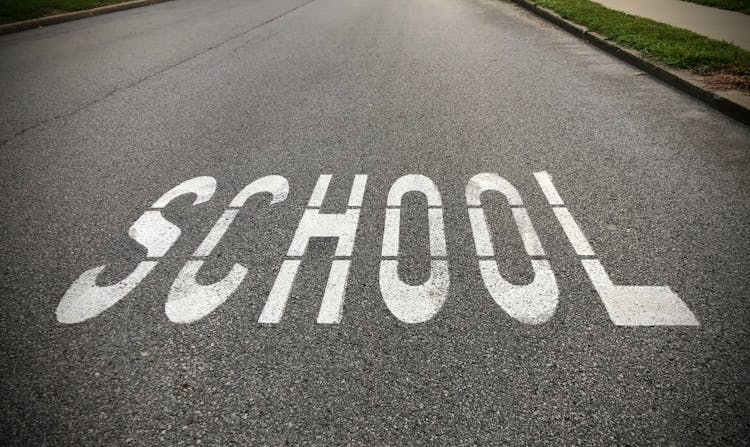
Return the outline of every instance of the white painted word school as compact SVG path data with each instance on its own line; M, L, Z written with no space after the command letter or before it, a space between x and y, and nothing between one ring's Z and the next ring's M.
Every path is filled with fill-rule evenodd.
M557 308L559 293L556 278L518 191L511 183L495 173L481 173L471 178L465 189L466 206L472 229L480 272L485 287L494 300L510 317L527 324L541 324L550 319ZM441 195L434 181L422 175L405 175L395 181L388 192L379 276L380 293L389 311L403 323L419 323L428 321L440 310L447 298L450 284L444 228ZM336 248L317 318L319 324L336 324L341 322L346 287L368 175L355 175L345 213L321 213L322 206L332 175L321 175L318 179L259 318L258 323L273 324L281 321L304 254L311 238L325 237L336 238ZM65 324L79 323L94 317L114 306L132 291L146 278L181 235L181 229L163 217L161 210L177 197L188 194L195 195L194 206L210 201L218 185L214 178L203 176L184 181L163 195L129 227L128 236L147 249L147 256L126 278L111 286L96 286L97 278L107 265L96 267L81 274L66 292L56 310L57 320ZM565 205L547 172L535 172L534 176L614 324L629 326L674 325L698 325L696 318L683 301L667 286L629 286L613 284L582 231ZM249 270L237 263L224 278L213 284L198 284L196 277L205 260L229 229L244 203L253 195L260 194L270 198L271 205L284 201L289 194L289 183L285 177L273 175L257 179L239 191L178 274L171 287L165 305L166 316L174 323L190 323L205 317L224 303L244 280ZM484 191L500 192L506 199L534 272L533 282L523 285L512 284L503 278L494 259L495 252L480 197ZM410 285L399 279L399 233L403 195L412 192L423 194L428 204L430 277L421 285Z

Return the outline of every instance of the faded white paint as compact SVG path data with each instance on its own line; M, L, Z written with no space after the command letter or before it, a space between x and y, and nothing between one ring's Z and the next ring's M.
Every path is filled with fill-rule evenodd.
M559 222L571 245L578 256L596 256L587 239L567 208L555 207L553 211Z
M260 323L270 324L279 323L282 317L298 270L302 260L285 260L283 263L267 300L258 321Z
M248 185L240 191L230 203L230 208L241 208L250 197L256 194L265 193L271 194L271 199L270 204L275 204L280 202L286 200L289 192L289 184L285 177L277 175L269 175L256 180Z
M241 283L247 273L247 269L239 264L234 265L228 275L219 281L209 285L198 284L196 278L205 261L199 260L188 260L180 271L170 290L165 307L165 312L169 320L175 323L188 323L196 321L206 316L226 301Z
M492 260L479 260L481 276L490 294L498 305L511 317L523 323L530 324L538 324L546 322L554 315L558 300L558 289L554 273L548 261L532 259L531 263L534 274L533 282L526 285L515 285L507 281L500 275L496 261Z
M204 257L209 256L233 222L239 212L239 209L230 209L224 211L222 215L212 228L199 246L193 254L193 257Z
M312 194L308 202L308 207L321 207L332 177L331 175L321 175L318 179L315 186Z
M394 316L404 323L420 323L430 320L442 307L447 298L450 282L447 260L431 260L430 265L430 277L420 285L408 285L400 279L398 273L398 260L383 260L380 265L379 278L379 284L386 306Z
M611 320L615 325L630 326L683 325L699 325L698 321L685 303L668 286L619 286L613 284L599 259L581 259L582 264L604 305ZM549 203L555 206L553 210L570 243L579 256L594 256L594 252L585 236L567 208L559 206L563 203L547 171L534 173Z
M400 225L400 209L394 208L386 209L386 212L381 253L382 257L397 257L399 253Z
M397 257L399 253L400 225L401 210L398 208L388 208L386 212L385 226L383 236L383 241L381 254L385 257ZM443 209L431 208L428 211L428 220L430 251L430 255L434 257L442 257L447 256L444 228Z
M447 298L450 281L447 261L431 259L430 277L421 285L410 285L403 282L398 276L398 260L381 260L379 282L382 296L387 307L395 317L406 323L418 323L430 320L442 307ZM442 209L438 208L442 203L439 191L430 178L419 175L405 175L393 183L388 195L388 206L401 207L403 195L409 192L419 192L425 195L428 205L430 252L432 258L447 256ZM390 208L386 212L382 251L383 257L395 257L399 256L400 208Z
M514 186L505 179L494 173L481 173L472 177L467 184L465 191L466 202L469 207L481 207L481 194L486 191L497 191L504 195L508 203L511 207L516 206L524 206L520 194Z
M328 237L337 237L335 255L339 257L350 257L354 249L354 243L358 226L361 206L367 181L367 175L356 175L352 187L348 201L348 209L342 214L323 214L320 210L331 180L331 175L321 175L318 180L308 203L308 207L303 214L287 253L287 257L303 257L311 238ZM317 321L322 324L332 324L341 322L346 285L351 260L333 260ZM262 323L280 323L301 261L297 259L286 259L283 264L258 321Z
M599 295L614 325L631 326L686 325L700 325L694 315L683 301L668 286L619 286L613 284L601 263L595 259L583 259L581 262Z
M193 260L187 262L178 275L170 290L165 307L165 312L170 321L178 323L189 323L201 319L224 303L235 291L244 279L248 271L245 267L239 264L235 264L229 274L219 281L212 284L203 285L198 283L196 279L200 268L205 261L199 260ZM284 177L275 175L263 177L251 183L241 190L229 205L233 207L241 207L252 195L266 193L271 195L270 204L279 203L287 198L289 190L288 182ZM230 209L225 211L213 227L195 252L193 257L205 257L209 255L226 232L238 213L239 209Z
M317 320L318 324L333 324L340 323L342 316L345 290L351 261L347 260L334 260L332 264Z
M524 246L525 250L529 256L545 256L545 252L543 248L529 216L525 208L512 208L511 211Z
M271 205L284 201L287 197L289 192L289 187L287 179L281 176L275 175L260 178L243 188L234 198L230 204L230 208L235 208L226 210L212 228L201 244L194 253L192 257L205 257L209 255L224 235L238 214L239 210L252 195L266 193L271 194Z
M546 255L519 193L511 183L493 172L475 175L467 184L465 194L482 279L495 302L514 319L527 324L538 324L549 320L556 311L559 292L554 273ZM428 177L412 174L396 179L388 193L382 249L382 259L379 272L379 283L385 304L394 316L405 323L418 323L430 320L443 306L447 298L450 284L442 200L437 187ZM355 175L345 212L337 214L320 213L332 175L320 175L258 321L262 323L280 323L310 238L332 237L337 239L335 255L340 258L332 261L317 320L321 324L341 323L352 254L367 182L367 175ZM129 227L127 235L146 249L146 259L122 280L112 285L98 286L97 281L108 265L92 268L79 276L65 293L56 310L57 321L68 324L85 321L102 313L132 292L157 265L181 236L180 228L163 217L161 210L181 195L195 194L193 205L208 202L216 190L216 181L210 177L197 177L181 183L164 194ZM695 316L680 297L667 286L623 286L614 284L598 259L591 259L595 254L588 240L564 203L547 172L535 172L535 177L571 245L579 257L612 322L621 326L700 325ZM173 322L190 323L205 317L221 305L238 289L249 270L237 263L224 278L212 284L201 284L196 280L205 261L222 239L249 198L257 194L270 194L270 204L285 201L289 193L289 183L283 176L267 176L250 183L237 194L176 277L165 305L166 316ZM480 198L487 191L499 192L506 198L525 250L529 256L534 278L529 285L512 285L500 275L490 230ZM398 276L401 209L404 194L419 192L427 198L430 248L430 277L421 284L411 285L403 282Z
M153 269L157 265L158 261L143 261L138 264L133 272L129 274L126 278L111 286L96 286L96 280L99 275L107 266L103 265L84 272L70 287L63 297L56 310L57 320L61 323L70 324L83 322L96 316L108 309L130 293Z
M80 275L65 293L56 310L56 315L59 322L68 324L81 322L99 315L129 294L157 265L157 261L143 261L125 278L114 285L106 286L98 286L96 282L99 275L106 267L106 265L89 270ZM181 234L178 227L164 218L160 211L148 210L132 224L128 233L131 238L145 247L149 258L157 258L165 255ZM216 188L216 180L210 177L198 177L183 182L160 197L151 208L163 208L179 196L187 194L195 194L196 198L192 205L204 203L210 199Z
M292 242L286 256L296 257L303 256L312 237L334 237L338 238L335 254L337 256L348 256L352 255L360 213L360 209L348 209L342 214L322 214L319 209L309 208L305 211L296 231Z
M159 209L165 207L177 197L187 194L195 194L196 198L192 205L196 205L208 202L215 192L217 183L213 177L205 176L200 177L196 177L181 183L160 197L151 207Z
M470 208L468 209L477 255L481 257L495 257L494 248L488 226L487 225L484 210L481 208Z
M539 324L548 321L554 314L558 304L559 292L554 273L548 261L535 259L530 260L534 274L534 280L528 285L515 285L505 280L499 272L496 261L492 259L479 259L481 276L488 291L495 301L509 316L527 324ZM498 175L491 173L483 173L475 176L468 182L465 193L477 254L481 257L493 257L495 253L484 211L481 207L481 194L486 191L495 191L504 195L511 208L512 214L528 256L545 256L545 252L523 204L520 194L512 184Z
M402 197L408 192L421 192L427 198L428 207L441 207L442 203L440 193L432 180L422 175L412 174L405 175L396 180L390 188L387 200L387 206L392 207L401 207Z
M147 249L147 257L152 258L164 256L181 235L181 230L162 216L160 211L148 210L133 223L129 229L128 234L131 238Z
M542 190L545 197L550 205L555 206L564 206L564 203L553 184L550 175L545 171L541 171L533 174Z
M368 175L356 175L354 179L353 185L348 204L348 207L360 207L362 206Z

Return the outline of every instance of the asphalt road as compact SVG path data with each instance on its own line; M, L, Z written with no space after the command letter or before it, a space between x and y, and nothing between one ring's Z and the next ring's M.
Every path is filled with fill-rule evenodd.
M491 0L211 0L175 1L0 37L0 212L2 216L0 298L0 441L5 445L297 445L747 445L750 402L748 273L750 254L750 130L513 6ZM556 216L534 174L545 171L595 254L575 250ZM641 300L647 289L594 285L587 272L596 258L616 285L669 287L667 304L657 308ZM227 209L237 216L212 251L194 252ZM261 183L278 194L258 193L232 211L230 201L247 185L272 174ZM487 185L505 190L481 195L486 220L467 206L466 189L474 197ZM149 211L159 198L179 184L192 191ZM625 326L604 302L636 308ZM495 255L482 244L482 222L488 222ZM331 174L321 208L309 208L324 193L315 183ZM328 318L339 323L317 324L324 294ZM513 217L528 224L522 242ZM304 235L339 234L341 238L312 238L306 246ZM196 278L189 269L203 261Z

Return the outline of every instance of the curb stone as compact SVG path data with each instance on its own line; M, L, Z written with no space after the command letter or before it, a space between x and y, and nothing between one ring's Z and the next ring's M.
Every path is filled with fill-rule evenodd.
M135 0L126 2L84 10L48 16L17 22L0 25L0 35L8 34L45 26L52 25L94 16L160 3L171 0Z
M609 41L600 35L563 18L557 14L528 0L510 0L515 3L554 24L568 32L592 44L610 54L638 68L648 74L682 91L703 102L709 106L746 125L750 126L750 98L745 98L740 95L730 95L708 89L699 84L697 77L686 70L674 70L663 67L647 60L637 52L619 46Z

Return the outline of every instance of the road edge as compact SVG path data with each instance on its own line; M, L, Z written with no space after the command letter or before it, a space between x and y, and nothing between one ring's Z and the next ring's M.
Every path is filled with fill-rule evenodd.
M554 12L538 5L528 0L510 0L514 3L530 11L540 17L556 25L566 31L592 44L610 54L634 66L667 84L703 102L714 109L750 127L750 108L718 92L705 88L689 78L689 72L682 70L672 70L647 60L637 52L619 46L607 40L602 36L582 26L563 18Z
M130 9L164 2L172 0L134 0L126 2L103 6L95 8L42 17L23 21L0 25L0 35L8 34L27 30L40 27L47 26L99 15Z

